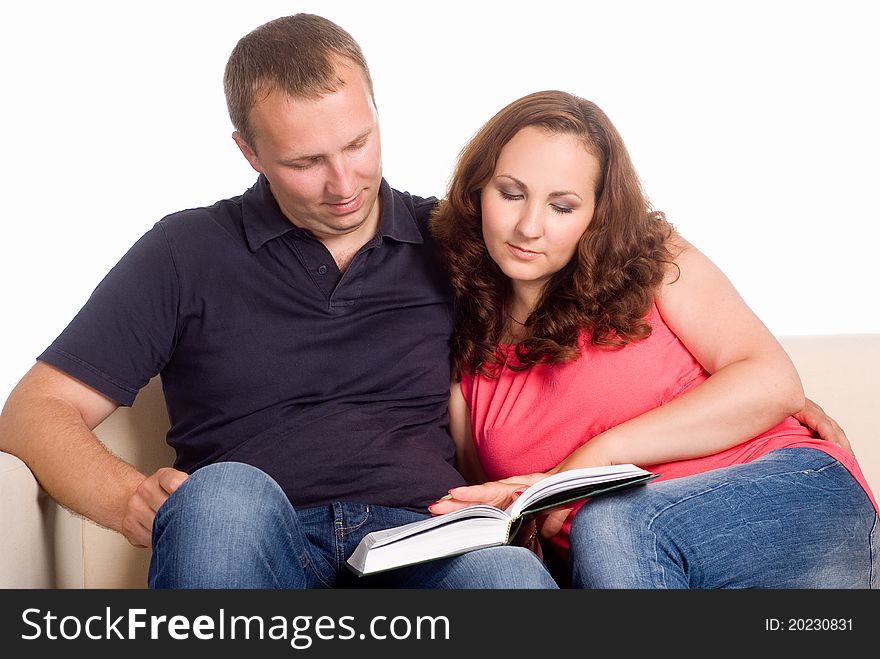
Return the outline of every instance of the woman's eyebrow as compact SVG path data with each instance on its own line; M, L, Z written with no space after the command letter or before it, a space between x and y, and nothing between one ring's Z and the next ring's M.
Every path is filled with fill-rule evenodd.
M582 197L574 191L568 190L550 192L550 197L573 196L582 201ZM506 178L511 180L524 190L527 191L528 187L524 182L509 174L501 173L494 178Z

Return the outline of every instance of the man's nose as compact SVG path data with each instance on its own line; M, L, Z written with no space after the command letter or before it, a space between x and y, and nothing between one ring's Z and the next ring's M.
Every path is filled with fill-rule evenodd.
M343 200L349 200L355 193L355 179L353 168L346 158L341 156L330 160L327 182L327 189L330 194Z

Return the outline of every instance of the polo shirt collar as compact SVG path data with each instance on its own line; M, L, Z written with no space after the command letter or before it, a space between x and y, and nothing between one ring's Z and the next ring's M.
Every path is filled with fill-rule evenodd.
M387 182L383 177L380 187L380 194L382 198L382 213L379 226L378 237L385 237L400 242L420 244L425 242L413 212L407 205L403 195L394 192Z
M291 231L306 234L303 230L293 225L281 211L271 191L267 179L261 174L255 184L244 193L242 200L242 213L244 229L250 251L256 251L269 241ZM414 243L418 244L424 241L413 214L399 195L394 194L388 182L383 178L380 184L380 193L382 200L382 212L377 237L392 239L399 242Z

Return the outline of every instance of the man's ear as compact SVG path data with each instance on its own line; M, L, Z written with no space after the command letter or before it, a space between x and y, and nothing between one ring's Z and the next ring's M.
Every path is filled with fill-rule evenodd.
M247 144L239 132L237 131L232 133L232 137L242 153L254 170L261 174L263 173L259 160L255 151Z

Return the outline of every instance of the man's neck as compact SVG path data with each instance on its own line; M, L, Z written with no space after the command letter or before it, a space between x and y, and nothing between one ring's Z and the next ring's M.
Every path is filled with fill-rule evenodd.
M340 272L344 272L360 249L375 236L378 231L381 215L382 201L381 197L376 200L373 210L363 224L350 233L335 235L314 235L323 244L330 253Z
M369 239L352 243L351 246L328 245L327 241L321 241L330 252L340 272L344 272L350 264L354 257L360 249Z

